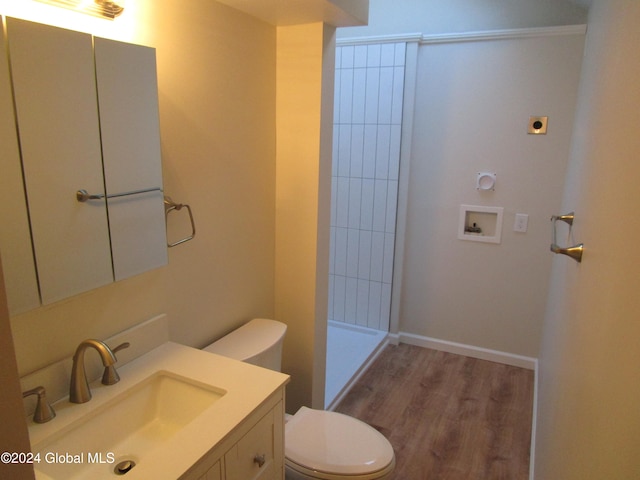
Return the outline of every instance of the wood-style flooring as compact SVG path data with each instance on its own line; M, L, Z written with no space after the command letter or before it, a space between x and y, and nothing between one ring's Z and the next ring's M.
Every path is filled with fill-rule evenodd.
M409 345L386 346L386 348L334 410L359 418L382 432L392 444L396 455L396 466L392 479L403 480L528 480L534 377L533 371L501 364Z

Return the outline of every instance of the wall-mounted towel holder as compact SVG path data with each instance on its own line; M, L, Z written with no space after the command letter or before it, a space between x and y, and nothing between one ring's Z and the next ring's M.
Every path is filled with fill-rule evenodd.
M165 216L168 223L168 214L173 211L180 211L183 207L187 210L189 217L191 225L191 234L175 242L168 242L167 245L170 248L186 242L193 239L196 233L195 223L191 209L188 204L178 204L173 201L170 197L165 195L164 198Z
M569 213L564 215L554 216L551 217L552 225L552 242L550 246L550 249L553 253L566 255L572 258L579 263L581 262L584 246L582 243L570 247L564 248L560 247L556 242L556 221L562 221L568 224L571 229L574 218L574 212Z

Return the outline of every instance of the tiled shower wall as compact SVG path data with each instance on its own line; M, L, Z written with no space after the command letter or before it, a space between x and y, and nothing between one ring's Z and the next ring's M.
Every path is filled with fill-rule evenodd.
M336 66L332 187L331 246L329 285L329 319L388 331L389 323L398 187L402 111L406 43L390 43L336 47Z

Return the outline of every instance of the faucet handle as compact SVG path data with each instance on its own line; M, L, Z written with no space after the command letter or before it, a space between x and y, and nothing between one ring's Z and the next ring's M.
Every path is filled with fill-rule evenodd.
M120 379L119 375L113 365L105 366L102 378L102 384L107 385L112 385L118 382ZM110 350L113 354L130 346L130 342L125 342Z
M37 403L33 418L33 421L37 423L45 423L53 419L56 415L56 414L46 397L46 391L43 386L39 386L23 392L23 398L32 395L37 395Z

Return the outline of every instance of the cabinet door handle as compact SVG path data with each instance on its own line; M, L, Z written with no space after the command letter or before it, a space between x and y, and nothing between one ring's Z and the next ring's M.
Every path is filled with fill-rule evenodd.
M266 463L265 454L260 454L262 455L256 454L253 460L260 468Z

